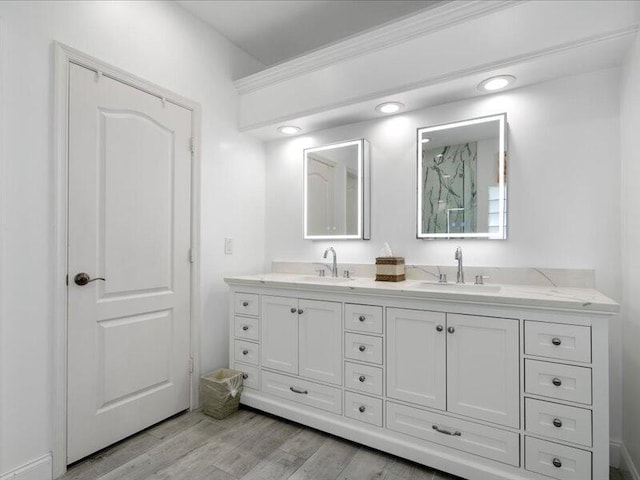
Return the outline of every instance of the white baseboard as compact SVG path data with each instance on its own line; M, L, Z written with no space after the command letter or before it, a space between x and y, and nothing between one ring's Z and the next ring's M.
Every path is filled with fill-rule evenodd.
M624 444L621 444L620 453L620 469L622 473L625 480L640 480L640 475Z
M52 458L50 453L27 463L7 473L0 474L0 480L52 480Z
M611 466L615 468L619 468L620 462L620 458L622 445L621 441L617 440L610 440L610 447L609 462Z

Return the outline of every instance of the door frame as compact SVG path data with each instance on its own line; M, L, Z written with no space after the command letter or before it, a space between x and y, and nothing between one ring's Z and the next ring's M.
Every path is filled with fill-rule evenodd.
M54 87L52 155L54 171L53 234L54 239L53 292L52 304L53 310L53 358L52 399L53 479L63 475L67 468L67 304L68 220L68 109L70 64L76 64L94 71L96 75L108 77L185 108L192 112L192 134L193 140L191 174L191 238L192 258L190 280L190 352L193 365L190 382L190 410L199 405L198 382L200 375L200 178L201 159L200 155L201 107L198 103L58 42L53 42L54 62Z

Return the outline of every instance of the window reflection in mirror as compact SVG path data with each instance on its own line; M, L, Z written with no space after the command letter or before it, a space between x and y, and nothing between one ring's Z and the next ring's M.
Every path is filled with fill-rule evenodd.
M492 116L418 129L418 238L479 238L506 239L506 152L505 147L506 113Z
M368 210L369 206L368 183L368 143L362 139L307 149L304 152L304 239L368 239Z

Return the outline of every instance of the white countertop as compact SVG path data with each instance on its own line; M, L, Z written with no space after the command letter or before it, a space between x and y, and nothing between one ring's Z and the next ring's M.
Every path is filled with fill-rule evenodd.
M376 293L388 295L449 301L461 301L479 303L546 308L555 308L589 312L617 313L620 305L594 289L527 285L503 285L489 284L482 286L476 286L469 282L461 287L452 282L444 285L424 280L407 280L400 282L382 282L369 278L335 279L328 277L315 277L311 275L279 273L260 274L225 278L225 282L230 285L265 286L318 291L321 286L323 291L371 294Z

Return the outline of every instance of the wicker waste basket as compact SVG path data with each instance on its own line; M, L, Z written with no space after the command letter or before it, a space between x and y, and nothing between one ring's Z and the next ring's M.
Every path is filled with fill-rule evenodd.
M241 395L243 387L243 373L236 370L222 368L200 378L200 397L202 408L205 414L209 415L217 419L221 419L225 418L238 410Z

